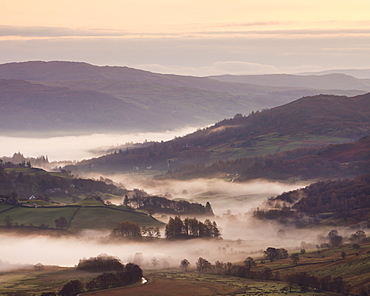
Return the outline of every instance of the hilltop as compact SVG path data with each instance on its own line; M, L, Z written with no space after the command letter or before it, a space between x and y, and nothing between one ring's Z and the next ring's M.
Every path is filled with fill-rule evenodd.
M60 134L79 134L97 132L156 131L178 128L185 125L204 126L240 112L247 114L254 111L281 105L303 96L325 93L344 95L354 95L364 93L365 89L359 80L356 84L353 77L349 76L331 85L334 89L312 87L311 85L294 86L266 86L261 79L254 84L246 83L223 82L206 77L195 77L154 73L125 67L96 66L85 63L56 61L52 62L33 61L29 62L0 64L0 99L2 115L0 132L4 134L30 135L47 133ZM294 85L296 78L292 78L292 85Z

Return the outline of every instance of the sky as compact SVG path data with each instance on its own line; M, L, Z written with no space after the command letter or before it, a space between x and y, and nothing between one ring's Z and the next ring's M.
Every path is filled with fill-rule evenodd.
M297 73L301 72L348 68L370 69L370 0L328 0L324 1L312 0L263 0L104 0L32 0L0 0L1 5L0 18L0 63L40 60L48 61L53 60L81 61L97 65L126 66L157 72L199 76L231 74Z

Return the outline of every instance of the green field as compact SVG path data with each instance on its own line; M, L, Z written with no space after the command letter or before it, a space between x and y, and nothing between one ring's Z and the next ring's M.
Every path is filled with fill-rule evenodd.
M47 225L52 228L55 227L55 220L62 216L64 216L69 222L78 208L74 207L58 207L54 208L44 207L36 207L38 208L30 207L23 207L17 206L5 212L0 212L0 225L5 226L5 222L4 219L9 216L12 220L13 225L23 225L28 226L31 224L34 226ZM1 205L0 208L1 209L3 205Z
M6 220L10 217L12 227L27 227L31 226L36 227L51 228L55 228L55 220L61 217L65 217L69 224L68 231L73 232L77 232L85 229L106 230L111 230L115 227L117 223L127 220L137 223L141 226L162 226L162 223L145 213L140 211L130 210L123 206L119 207L115 206L108 206L94 200L81 201L73 205L67 206L13 206L0 204L0 226L6 227Z
M162 224L150 216L145 213L137 211L133 211L122 209L107 206L99 207L82 207L78 212L74 218L72 222L71 231L77 231L85 229L105 229L112 230L116 225L118 223L126 220L137 223L141 226L162 226Z

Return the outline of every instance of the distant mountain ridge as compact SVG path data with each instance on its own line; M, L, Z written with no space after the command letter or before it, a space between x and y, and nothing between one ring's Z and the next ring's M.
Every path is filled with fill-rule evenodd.
M330 73L331 74L315 75L303 75L281 74L255 75L232 75L210 76L210 78L225 82L242 83L262 85L273 87L301 87L327 90L330 89L340 89L344 90L353 89L360 89L366 91L370 91L370 79L358 79L346 74Z
M309 72L299 73L299 75L322 75L326 74L339 73L348 75L361 79L370 79L370 69L331 69L333 70L329 70L314 72Z
M126 67L96 66L85 63L57 61L50 62L33 61L29 62L0 64L0 100L1 108L0 132L4 134L17 134L31 135L36 132L41 133L66 134L75 133L145 131L158 131L188 126L204 126L239 113L248 114L253 111L274 107L290 102L300 97L326 93L344 95L354 95L364 93L363 88L353 89L341 89L342 82L338 83L337 90L326 90L304 87L270 86L243 83L223 82L210 78L160 74ZM353 81L353 77L344 77L348 79Z
M135 123L139 120L148 124L142 110L109 95L99 93L92 91L77 91L59 87L46 87L39 84L35 84L20 80L0 80L0 96L1 100L0 109L0 131L4 132L15 131L37 131L39 130L51 132L62 128L67 131L74 129L79 126L88 126L92 129L98 130L103 126L113 129L118 129L122 123L123 119L128 123Z

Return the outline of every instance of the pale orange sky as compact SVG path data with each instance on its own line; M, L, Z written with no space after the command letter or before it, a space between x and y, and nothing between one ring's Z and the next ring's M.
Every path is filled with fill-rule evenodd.
M220 1L210 0L120 0L63 0L32 0L15 0L2 3L0 25L30 27L37 26L76 29L88 29L114 30L132 33L188 33L210 31L240 31L250 27L260 29L291 29L312 28L331 29L358 28L370 27L369 17L370 7L370 1L362 0L345 1L341 0L312 1L274 0L224 0Z
M0 62L36 59L58 59L81 60L97 64L114 64L134 66L153 70L189 72L185 67L192 68L196 65L203 67L201 73L205 73L217 63L232 65L259 67L259 71L291 71L303 69L318 69L322 67L356 67L360 65L370 68L370 61L364 61L370 46L370 1L366 0L319 0L304 1L290 0L196 0L63 0L14 0L1 2L0 21ZM83 55L82 51L100 49L95 54ZM27 42L25 47L19 49L14 42ZM284 64L282 58L286 56L294 57ZM311 57L321 53L322 57L317 59ZM275 59L263 58L276 55ZM195 54L204 55L203 60ZM173 56L167 57L170 49ZM118 55L125 52L126 58ZM286 39L293 43L289 47ZM265 48L270 46L271 54ZM327 65L323 63L326 54Z

